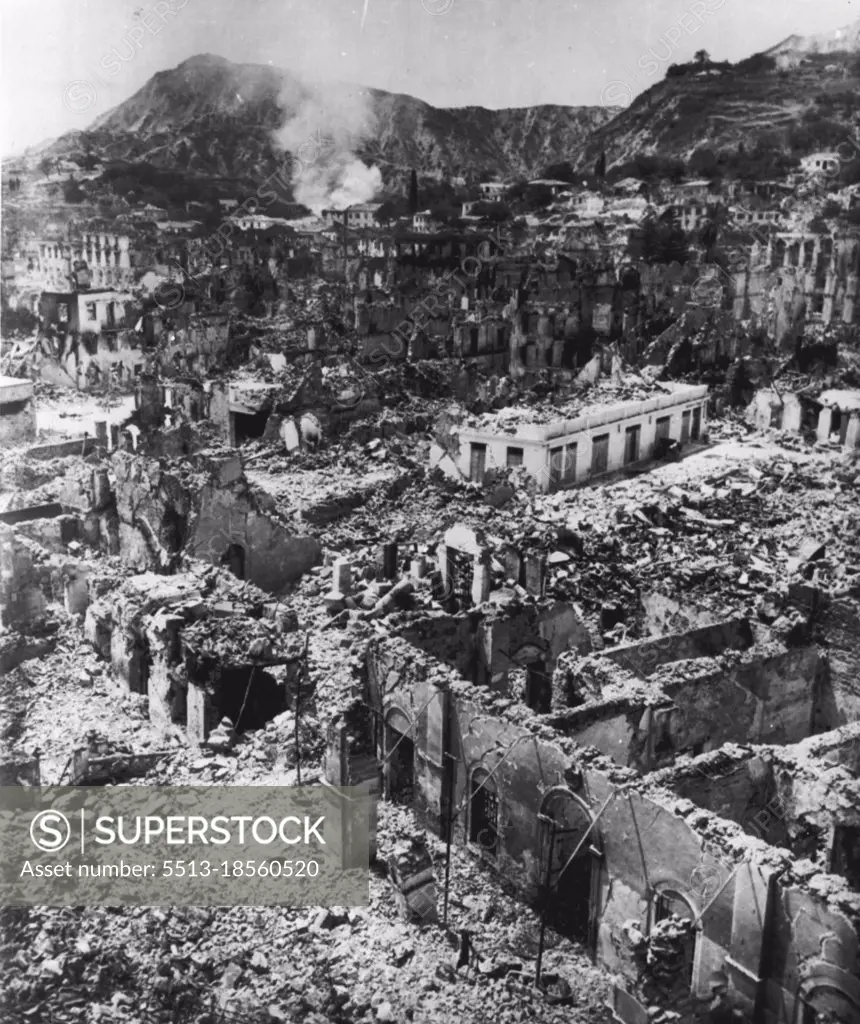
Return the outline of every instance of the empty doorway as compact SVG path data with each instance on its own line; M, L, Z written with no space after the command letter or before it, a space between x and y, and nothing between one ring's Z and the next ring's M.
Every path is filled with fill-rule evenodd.
M542 860L544 877L548 882L544 908L548 924L556 931L582 944L591 952L595 947L601 853L596 829L588 833L592 823L591 814L584 802L567 788L556 788L549 792L542 803L540 817Z

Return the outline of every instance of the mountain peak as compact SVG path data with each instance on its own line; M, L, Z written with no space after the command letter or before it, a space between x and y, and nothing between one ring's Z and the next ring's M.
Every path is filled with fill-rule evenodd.
M231 62L225 58L219 55L210 53L203 53L191 57L182 62L177 66L176 70L214 69L215 68L223 69L233 66Z
M765 51L768 56L791 54L823 54L847 51L852 52L860 50L860 18L848 25L828 32L814 34L806 36L792 35L783 40L775 46Z

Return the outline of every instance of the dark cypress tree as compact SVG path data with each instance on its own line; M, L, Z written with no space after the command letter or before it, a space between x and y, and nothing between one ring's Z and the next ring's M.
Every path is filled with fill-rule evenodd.
M605 179L606 173L606 155L605 151L602 151L595 165L594 174L597 179L601 181Z

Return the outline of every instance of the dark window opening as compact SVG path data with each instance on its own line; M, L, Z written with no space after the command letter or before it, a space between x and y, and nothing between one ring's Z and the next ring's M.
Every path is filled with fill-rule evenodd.
M552 694L551 683L544 661L538 661L526 667L525 700L527 705L538 714L545 714L550 712Z
M407 807L412 804L414 792L414 772L415 750L414 743L411 737L388 725L385 730L387 743L386 758L383 768L387 783L387 795L390 802Z
M507 467L518 467L523 465L524 457L524 451L522 448L508 447L506 454L506 461Z
M559 791L549 796L542 809L542 863L548 870L549 889L543 895L547 920L556 931L590 949L594 948L596 933L595 899L599 870L599 838L596 828L586 835L593 822L583 807L569 792Z
M783 421L783 406L781 405L771 406L770 415L770 427L776 429L781 429Z
M472 587L474 576L474 560L472 555L449 548L448 553L448 569L450 585L450 590L456 599L460 611L472 606Z
M832 865L832 871L844 877L850 886L856 890L860 890L860 826L836 825L834 831Z
M237 734L261 728L278 715L287 710L286 690L271 674L256 667L233 667L222 669L218 683L217 696L219 719L227 716L233 724Z
M626 428L625 434L624 464L629 465L638 461L639 457L641 426L637 425Z
M596 475L607 471L608 467L609 441L609 435L605 434L593 438L592 445L592 457L591 472Z
M233 413L235 437L235 444L240 445L246 441L258 439L263 437L269 418L269 413L266 409L254 414Z
M164 534L165 546L170 553L179 552L184 546L188 536L188 524L186 518L181 515L173 505L167 505L164 517Z
M29 404L29 399L5 403L0 403L0 416L7 416L18 415L26 411Z
M492 857L498 856L498 798L494 782L486 771L476 771L472 777L470 808L470 819L469 840Z
M674 753L674 746L671 727L671 713L657 710L654 717L654 754L657 760Z
M687 410L682 413L681 438L680 439L682 444L686 443L690 440L691 426L691 411Z
M235 576L241 580L245 580L245 550L241 545L233 543L229 546L221 557L220 564L225 567Z
M698 441L701 435L702 413L702 407L696 407L693 411L691 435L691 439L694 441Z

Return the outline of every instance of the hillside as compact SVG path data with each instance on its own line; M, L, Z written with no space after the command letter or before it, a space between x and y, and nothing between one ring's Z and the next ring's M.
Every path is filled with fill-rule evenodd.
M593 128L609 120L615 111L599 107L545 106L504 110L469 107L442 110L415 98L352 85L305 84L288 72L265 65L237 65L217 56L201 55L154 76L137 94L96 120L84 133L72 132L40 148L40 154L59 158L80 152L84 146L103 159L141 161L200 174L259 181L280 162L281 148L276 140L285 123L307 124L307 139L343 126L344 110L355 126L350 142L355 155L378 164L386 178L398 176L414 165L422 171L536 173L553 160L575 159Z
M598 128L581 155L579 167L589 167L602 151L606 152L608 166L622 164L642 154L685 160L695 151L706 147L716 152L742 150L797 158L821 148L834 148L855 135L860 108L860 67L854 53L810 55L802 65L784 69L776 68L774 59L759 55L721 72L690 68L686 73L667 77L640 95L612 121Z

